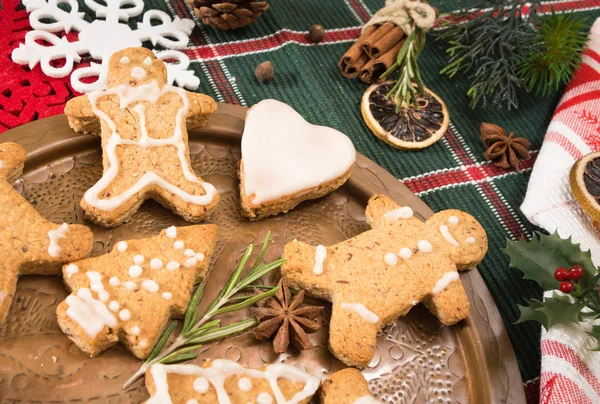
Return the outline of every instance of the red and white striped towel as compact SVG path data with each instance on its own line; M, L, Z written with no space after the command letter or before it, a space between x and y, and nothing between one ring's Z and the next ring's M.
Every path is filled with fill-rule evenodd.
M587 50L584 54L582 64L568 86L554 114L532 172L527 191L521 210L531 222L551 232L557 231L564 238L570 236L585 249L590 249L595 264L600 266L600 240L593 228L590 220L573 198L569 184L569 172L576 160L591 152L600 150L600 19L597 19L591 30ZM544 404L573 403L600 403L600 352L589 351L595 342L585 333L590 330L591 324L573 324L566 326L553 327L549 332L543 331L541 344L542 360L540 387L540 402Z

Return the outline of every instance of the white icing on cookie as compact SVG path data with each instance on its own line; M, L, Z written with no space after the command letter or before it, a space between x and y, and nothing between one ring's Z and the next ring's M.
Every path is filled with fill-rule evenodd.
M448 226L444 225L440 225L439 230L442 235L447 242L455 246L459 246L459 244L454 238L450 232Z
M143 272L143 268L139 265L133 265L129 268L128 273L131 278L135 278L139 277L142 273Z
M322 274L323 270L323 264L327 256L327 252L326 247L322 245L318 245L316 248L315 255L315 263L313 269L313 273L317 275L318 275Z
M204 261L205 257L203 253L199 252L197 254L196 252L195 258L200 262Z
M350 139L342 133L332 128L308 124L290 105L268 98L256 104L247 112L241 147L244 188L246 195L253 204L259 204L303 192L334 180L348 171L355 161L356 151Z
M163 292L161 296L162 296L162 298L166 300L170 300L172 297L172 293L170 292Z
M199 402L195 399L190 399L186 401L186 404L199 404Z
M159 288L159 285L153 280L148 279L141 282L142 288L143 288L148 291L154 293L158 292Z
M203 377L199 377L194 380L193 385L193 390L198 393L203 394L207 392L209 388L209 382Z
M184 254L184 256L189 257L194 257L195 255L195 254L194 250L190 249L185 249Z
M176 270L180 268L180 264L178 262L174 261L170 261L166 266L167 269L171 271L172 271Z
M405 206L393 210L387 211L382 217L389 223L395 222L399 219L407 219L412 218L414 214L413 209L407 206Z
M67 273L67 277L70 278L71 278L71 276L79 272L79 268L77 265L73 264L70 264L66 266L65 271Z
M118 251L123 252L127 251L128 245L126 241L119 241L116 246Z
M99 272L95 271L87 271L86 275L90 281L90 290L97 293L100 300L104 302L108 301L110 296L103 286L102 281L102 276Z
M136 282L132 281L127 281L123 283L123 285L126 289L130 291L134 291L138 289L138 286Z
M92 339L106 326L111 327L116 327L117 321L113 314L109 311L104 302L93 298L90 290L86 288L82 288L78 290L76 295L70 295L65 299L68 307L66 312L67 316L77 323Z
M152 258L150 262L150 264L151 268L157 270L162 268L163 264L162 260L158 258Z
M412 300L411 303L411 305L415 306L416 305L420 302L416 300Z
M184 242L182 240L178 240L174 242L173 247L174 249L179 250L183 249L184 247Z
M111 211L119 207L126 201L143 189L151 185L156 185L175 195L185 202L197 205L207 205L212 202L217 192L215 187L208 183L200 181L193 172L189 163L187 150L183 137L182 125L186 123L189 101L185 90L171 86L160 87L156 80L151 83L133 87L127 84L101 91L92 92L87 95L91 105L93 113L107 124L112 132L104 147L104 154L108 160L107 169L100 180L84 194L84 199L87 204L100 210ZM188 181L201 184L205 191L205 195L192 195L165 180L153 171L145 172L134 185L123 192L108 199L101 199L97 196L109 186L117 176L120 165L116 150L119 145L134 145L145 148L168 146L173 146L177 149L180 165L184 176ZM140 102L132 109L139 115L141 136L139 140L132 140L124 139L117 133L115 124L107 114L96 107L97 98L109 95L117 95L122 109L133 103L140 101L156 103L160 96L171 92L180 96L182 103L176 114L174 129L174 134L169 138L160 139L150 138L146 130L144 106Z
M384 257L384 261L387 265L391 266L395 266L397 264L398 260L398 258L396 254L390 253L386 253Z
M137 336L139 335L141 330L140 331L140 327L136 325L131 328L131 333L132 335Z
M366 395L361 397L360 397L353 402L352 404L381 404L383 403L370 395Z
M124 309L119 312L119 317L122 321L126 321L130 320L131 316L131 314L129 310L128 309Z
M108 306L109 310L113 312L115 312L119 311L120 305L117 301L111 301Z
M273 399L271 395L265 392L261 392L257 397L257 404L271 404L273 403Z
M379 321L379 317L374 313L367 308L363 304L359 303L349 303L343 302L341 304L341 308L347 310L352 311L356 313L366 322L371 324L375 324Z
M239 379L238 384L239 389L244 392L249 392L252 388L252 382L249 378L245 377L243 377Z
M186 376L195 376L205 379L215 390L219 404L231 403L231 399L225 388L225 382L229 377L237 375L254 378L267 380L273 395L277 403L297 404L313 396L320 385L320 379L293 366L281 363L268 365L263 371L245 368L233 361L222 359L215 359L210 366L205 368L189 364L179 364L171 365L155 364L150 367L150 373L153 379L156 392L145 404L171 404L172 400L169 391L169 387L167 379L167 374L176 374ZM281 378L304 384L303 389L287 400L280 388L277 380ZM201 382L203 387L205 382Z
M475 244L476 241L474 237L468 237L465 242L468 244L472 245Z
M446 272L442 277L442 278L437 281L436 284L432 290L432 293L435 294L442 292L450 283L459 279L459 275L457 271L453 271L449 272Z
M452 225L457 225L459 222L459 218L456 216L453 215L448 218L448 223Z
M58 240L66 238L69 230L69 227L67 223L63 223L58 229L48 231L49 243L48 250L48 254L52 257L58 257L62 251L62 249L59 244Z
M185 261L184 266L186 268L190 268L194 267L197 263L197 262L196 258L192 257L193 258L189 258Z
M417 244L418 249L424 253L431 253L433 250L433 248L430 242L426 240L420 240Z
M145 64L143 65L150 66L152 65L152 60L148 55L144 60L143 62Z
M143 68L139 66L136 66L132 68L131 72L131 76L137 80L142 80L146 78L147 74L144 68Z
M145 257L143 255L139 254L135 256L134 256L133 260L134 264L139 265L143 264L145 260Z
M405 260L407 260L411 258L413 253L411 249L406 247L402 247L404 248L401 248L398 254L399 257Z
M166 229L166 233L167 237L171 238L173 239L177 237L177 228L174 226L170 226L170 227Z
M121 58L120 61L121 64L126 64L130 63L130 61L129 57L125 56Z
M141 348L144 348L148 346L148 341L146 339L142 339L144 340L141 340L139 344Z
M119 286L121 283L118 277L114 276L109 279L109 284L114 287Z

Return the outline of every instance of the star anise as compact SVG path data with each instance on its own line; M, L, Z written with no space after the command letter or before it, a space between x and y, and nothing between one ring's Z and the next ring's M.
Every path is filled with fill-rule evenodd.
M525 159L529 158L529 149L531 145L529 141L524 138L516 137L512 131L508 136L504 129L494 124L482 122L480 129L481 134L481 138L486 148L484 155L485 159L493 161L496 166L506 169L517 170L519 160Z
M279 283L280 289L272 298L268 299L263 307L252 308L251 312L260 324L253 329L253 334L257 339L264 340L269 339L275 335L273 341L274 351L279 354L286 351L291 340L297 347L303 350L312 348L313 344L308 340L307 334L313 333L320 329L321 325L314 319L324 308L319 306L302 305L304 298L304 290L299 291L293 299L291 293L283 278Z

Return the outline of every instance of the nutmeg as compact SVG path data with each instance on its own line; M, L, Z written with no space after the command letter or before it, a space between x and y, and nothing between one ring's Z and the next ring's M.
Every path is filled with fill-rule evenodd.
M266 61L258 65L255 71L256 78L260 81L264 83L268 83L269 82L273 79L274 73L274 69L272 64L270 61Z
M323 26L318 24L315 24L310 27L308 34L309 39L314 43L318 43L322 41L325 35L325 30Z

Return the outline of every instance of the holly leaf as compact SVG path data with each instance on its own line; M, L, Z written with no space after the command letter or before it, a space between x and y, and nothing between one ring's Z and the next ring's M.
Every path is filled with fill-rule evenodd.
M531 320L539 322L547 330L556 324L576 322L581 321L581 310L585 307L585 303L578 300L573 301L569 296L554 293L551 297L546 298L543 302L539 300L535 299L528 300L529 306L524 306L518 305L521 312L521 317L514 323L516 324Z
M589 350L596 351L600 351L600 325L594 325L591 330L588 334L593 337L596 341L596 345L592 348Z
M571 238L563 239L556 232L550 235L538 233L528 243L524 238L517 241L507 240L507 247L503 250L510 258L510 266L523 272L524 278L536 281L545 290L553 290L558 288L559 282L554 279L554 273L557 268L562 267L568 269L572 266L578 264L584 268L584 276L580 279L579 283L583 290L593 287L593 279L598 272L591 259L590 251L582 251L579 244L572 243Z

